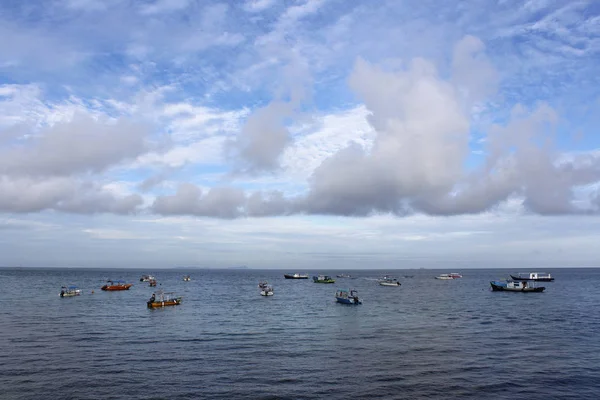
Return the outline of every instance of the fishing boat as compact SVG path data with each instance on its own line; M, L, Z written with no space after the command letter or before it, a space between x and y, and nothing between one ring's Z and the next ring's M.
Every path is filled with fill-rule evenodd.
M292 274L284 274L284 278L287 279L308 279L308 275L304 274L301 274L296 273Z
M358 292L354 289L338 289L335 295L337 302L344 304L353 304L355 305L362 304L362 300L358 296Z
M449 274L440 274L440 275L435 277L435 279L442 280L450 280L455 279Z
M149 275L144 275L140 278L140 282L148 282L156 278L153 277L155 276Z
M378 281L379 285L384 286L399 286L402 284L395 278L387 275Z
M81 294L81 290L76 287L78 286L63 286L61 287L61 291L59 295L61 297L69 297L78 296Z
M162 307L179 305L182 303L182 297L175 296L173 292L168 292L158 291L160 292L153 293L151 298L148 300L147 305L148 308L160 308Z
M330 277L331 276L325 275L319 275L317 276L313 276L313 282L316 283L321 283L330 284L335 283L335 280Z
M124 282L126 281L117 280L119 281L114 281L108 280L106 285L105 283L105 285L101 287L101 290L108 291L112 291L129 290L129 288L134 285L132 284Z
M273 296L274 294L274 292L273 287L268 284L269 283L265 281L261 281L258 286L260 290L260 294L263 296Z
M191 281L191 277L188 275L187 275L183 277L183 281Z
M511 278L516 281L524 281L528 280L533 281L537 281L550 282L554 281L554 277L551 276L551 274L543 272L533 272L529 273L520 273L516 276L511 274Z
M509 280L505 281L491 281L490 284L493 291L500 291L523 292L543 292L545 289L545 287L536 287L534 283L529 283L526 281L518 281Z
M152 279L150 280L149 281L149 286L152 287L156 287L157 283L156 279Z

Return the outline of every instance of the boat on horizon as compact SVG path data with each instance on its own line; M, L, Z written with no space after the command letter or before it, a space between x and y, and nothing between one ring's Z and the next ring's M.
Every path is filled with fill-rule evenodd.
M528 273L519 273L517 276L510 274L511 278L516 281L535 281L550 282L554 281L554 277L551 276L551 274L543 272L532 272Z
M335 276L338 278L351 278L351 275L342 273L343 274L339 274Z
M490 284L493 291L499 291L522 292L542 292L546 289L543 286L539 287L533 283L529 283L526 281L521 281L508 280L504 281L491 281Z
M59 295L61 297L72 297L81 295L81 290L76 286L73 285L69 286L63 286L61 287L61 291Z
M358 292L354 289L338 289L335 294L336 300L338 303L355 305L362 304L362 300L358 296Z
M435 277L435 279L442 280L453 280L454 278L448 274L440 274L440 275Z
M154 279L155 279L155 277L151 275L144 275L140 278L140 282L148 282Z
M129 288L134 285L133 284L127 283L124 281L120 280L116 281L108 280L106 284L101 287L101 290L108 291L114 291L129 290Z
M313 276L313 282L315 283L319 283L330 284L335 283L335 280L330 277L331 276L325 275L319 275L317 276Z
M287 279L308 279L309 276L306 274L301 274L296 273L292 274L284 274L284 278Z
M160 291L152 294L151 298L148 300L147 305L148 308L160 308L162 307L179 305L182 303L182 296L177 296L172 292L166 292Z

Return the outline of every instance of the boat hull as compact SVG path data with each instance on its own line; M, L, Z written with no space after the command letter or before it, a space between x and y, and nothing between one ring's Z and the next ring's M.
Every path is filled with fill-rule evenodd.
M402 285L398 282L393 283L387 282L379 282L379 285L384 286L400 286Z
M180 305L182 301L180 300L182 299L174 299L172 300L162 301L158 301L150 302L152 301L147 302L147 307L150 308L160 308L169 306L173 306Z
M348 304L355 305L362 304L362 302L359 298L359 300L351 299L346 298L336 297L337 302L343 304Z
M435 277L435 279L442 280L452 280L455 278L451 277L442 277L439 276Z
M522 292L526 293L531 292L543 292L545 289L545 287L535 287L513 288L495 284L492 282L490 282L491 287L493 291L499 291L518 292Z
M516 281L531 281L546 282L550 282L554 281L554 278L553 277L545 278L547 277L541 278L537 278L533 279L529 278L514 276L511 273L511 278Z
M274 292L270 291L262 291L260 292L261 296L273 296L274 294Z
M335 281L333 280L314 280L314 283L331 284L335 283Z
M129 290L130 287L134 285L131 284L128 284L124 285L105 285L101 287L101 290L108 291L116 291Z
M81 294L78 290L78 292L72 293L62 293L58 295L61 297L70 297L79 296Z
M308 275L304 276L305 275L301 275L295 276L297 275L284 274L284 278L287 279L308 279Z

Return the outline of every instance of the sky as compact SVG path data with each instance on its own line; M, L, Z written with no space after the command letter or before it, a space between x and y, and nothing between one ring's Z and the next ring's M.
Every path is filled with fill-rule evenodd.
M590 0L481 0L441 1L252 0L240 1L166 0L12 0L0 2L0 266L159 268L186 266L210 268L240 266L290 269L552 267L600 266L598 232L600 220L600 3Z

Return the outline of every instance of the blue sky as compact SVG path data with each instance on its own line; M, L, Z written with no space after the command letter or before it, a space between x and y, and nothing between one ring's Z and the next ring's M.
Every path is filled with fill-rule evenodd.
M134 2L123 0L57 0L33 2L4 1L0 5L0 265L49 266L178 266L223 267L235 265L270 268L434 267L446 262L458 267L509 266L596 266L600 253L593 243L600 205L600 136L596 133L600 113L600 5L593 1L422 1L261 0L233 1L163 0Z

